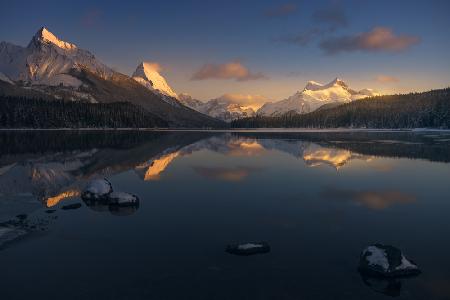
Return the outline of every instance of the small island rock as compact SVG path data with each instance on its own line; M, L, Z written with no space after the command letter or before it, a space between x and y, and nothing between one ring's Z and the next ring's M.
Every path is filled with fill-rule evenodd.
M390 245L374 244L363 250L360 257L359 270L364 273L376 276L389 277L411 276L420 274L421 272L418 266L413 261L409 259L398 249Z

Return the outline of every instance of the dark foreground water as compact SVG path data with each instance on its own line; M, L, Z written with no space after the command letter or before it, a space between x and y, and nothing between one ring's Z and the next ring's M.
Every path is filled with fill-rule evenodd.
M57 132L0 132L0 299L381 299L395 297L402 299L450 299L450 133L350 133L212 133L190 132ZM360 250L374 242L391 244L400 248L422 268L423 273L417 277L389 281L363 277L357 271ZM116 190L134 193L141 198L139 207L115 208L104 206L88 207L80 198L80 192L88 180L99 177L108 177ZM271 253L244 257L225 253L227 243L265 240L271 247Z

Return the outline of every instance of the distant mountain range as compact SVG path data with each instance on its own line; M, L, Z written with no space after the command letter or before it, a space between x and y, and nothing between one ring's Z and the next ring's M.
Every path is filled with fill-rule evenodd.
M270 102L263 105L257 112L258 115L263 116L279 116L289 112L293 112L298 114L309 113L319 108L324 105L349 103L354 100L362 99L367 97L380 95L378 93L370 89L365 89L358 91L352 89L343 81L337 78L329 83L324 85L313 81L309 81L303 90L296 93L287 99L272 103Z
M9 96L7 106L14 111L4 115L13 115L25 109L31 113L47 102L33 102L33 107L27 107L27 102L22 101L18 105L14 105L14 99L40 98L50 103L54 100L75 101L82 103L107 103L128 102L133 105L108 106L109 114L121 116L123 120L115 122L105 122L105 116L97 108L77 106L70 108L78 114L68 124L63 117L66 107L61 104L51 111L59 116L57 124L65 124L70 127L77 125L76 118L88 117L83 115L85 110L96 110L89 115L97 116L95 122L80 122L92 126L109 126L113 124L120 126L128 124L135 118L141 121L134 127L153 125L160 127L212 128L229 126L225 123L234 122L233 127L247 122L235 122L241 120L270 120L270 124L278 124L277 118L288 116L302 115L317 112L314 117L321 117L325 114L318 112L340 107L344 104L370 97L380 96L372 89L353 90L343 81L337 78L327 84L309 81L304 88L288 98L277 102L267 102L256 111L249 107L231 100L224 96L206 101L197 100L184 93L177 94L161 74L157 64L142 61L131 76L117 72L97 59L92 53L68 42L62 41L43 26L33 37L26 47L19 46L6 42L0 42L0 96ZM8 119L8 126L15 126L19 124L28 124L32 117L22 116L21 120L17 119L19 123ZM293 124L310 126L298 117L294 123L285 125L292 128ZM40 120L33 120L32 124L39 124ZM123 107L126 111L118 113ZM269 117L274 119L260 119Z

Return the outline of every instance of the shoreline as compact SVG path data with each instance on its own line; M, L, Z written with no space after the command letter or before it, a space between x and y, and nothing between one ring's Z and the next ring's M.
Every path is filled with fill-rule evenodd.
M3 131L152 131L161 132L165 131L170 132L241 132L255 132L276 133L280 132L287 133L291 132L294 133L299 133L306 132L304 133L325 132L450 132L450 129L417 128L380 129L362 128L334 128L324 129L302 128L241 128L219 129L186 128L0 128L0 132Z

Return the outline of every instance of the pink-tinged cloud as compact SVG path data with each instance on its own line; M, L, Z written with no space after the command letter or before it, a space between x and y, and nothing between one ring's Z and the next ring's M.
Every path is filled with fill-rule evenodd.
M272 8L268 10L265 12L265 16L270 17L281 17L294 13L297 9L297 5L293 3L286 3Z
M380 83L396 83L400 81L398 78L392 76L384 75L377 75L379 76L375 77L375 80Z
M238 61L222 64L206 64L201 67L197 72L195 72L191 78L191 80L196 80L219 79L234 79L238 81L245 81L263 79L267 79L266 75L260 72L256 73L251 72L248 68L243 65Z
M320 47L328 54L335 54L341 52L363 51L368 52L400 52L406 50L420 42L420 38L416 36L406 35L395 35L392 30L392 29L384 27L376 27L370 31L351 36L346 36L326 39L320 43Z

